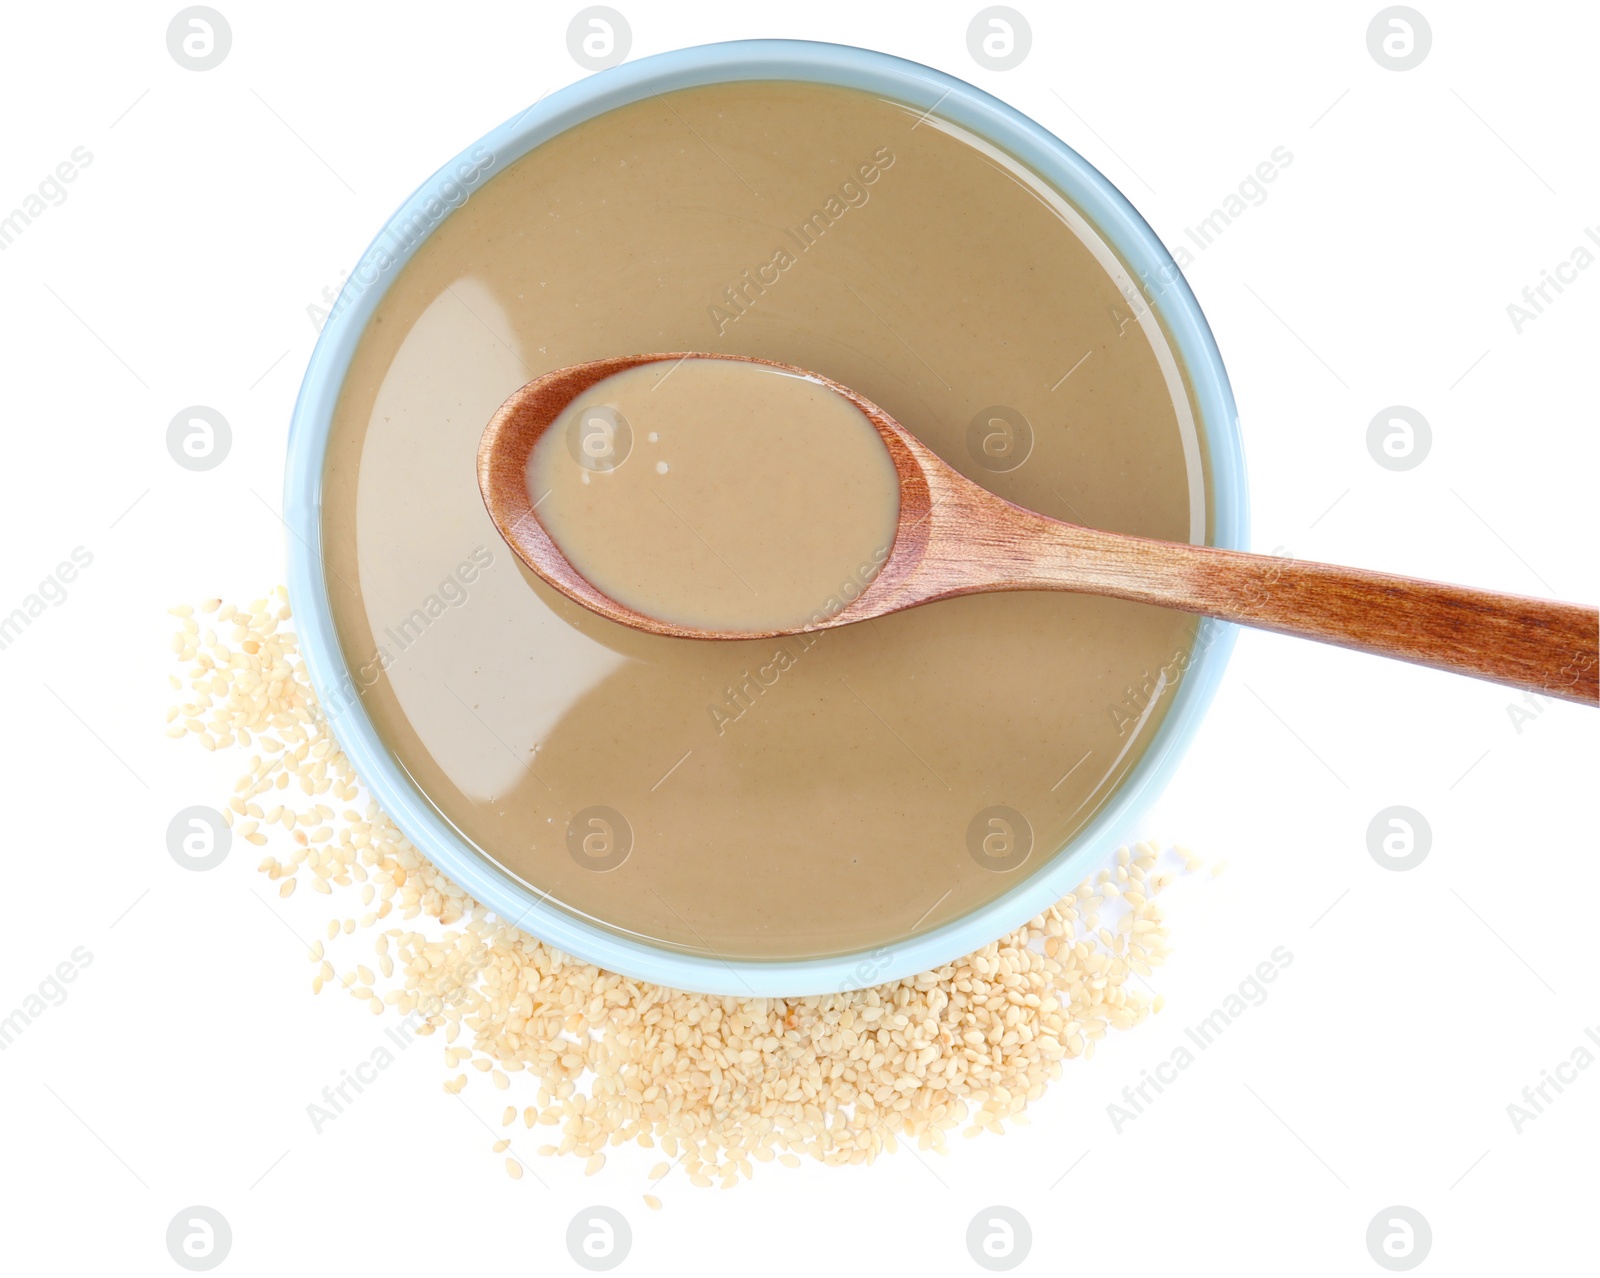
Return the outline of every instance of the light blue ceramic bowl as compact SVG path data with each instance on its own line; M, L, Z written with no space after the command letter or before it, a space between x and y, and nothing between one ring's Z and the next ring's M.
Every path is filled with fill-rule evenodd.
M938 113L1009 152L1052 184L1094 224L1138 280L1177 351L1196 398L1209 481L1212 544L1243 549L1247 539L1247 491L1235 406L1217 346L1196 301L1161 241L1117 189L1085 160L1041 126L973 86L922 65L849 46L776 40L723 43L666 53L599 73L550 96L490 133L427 180L393 217L354 269L313 353L295 408L289 441L285 497L291 596L308 671L341 746L372 793L414 844L466 891L505 918L573 956L636 978L707 993L767 997L828 993L898 979L951 961L1016 928L1074 887L1133 827L1176 769L1214 694L1233 645L1233 627L1206 621L1192 665L1179 683L1168 713L1144 755L1103 809L1047 866L992 903L935 931L869 953L798 962L730 960L660 948L597 927L542 900L471 849L420 793L383 745L357 697L335 633L321 558L322 467L336 401L358 340L381 298L417 245L471 190L546 140L598 114L660 92L727 81L787 79L858 88Z

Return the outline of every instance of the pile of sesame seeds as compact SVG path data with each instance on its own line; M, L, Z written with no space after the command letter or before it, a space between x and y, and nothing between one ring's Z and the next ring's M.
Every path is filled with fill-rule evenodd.
M179 622L171 647L186 676L168 676L183 700L168 711L169 736L196 738L205 749L251 752L223 815L237 838L265 851L258 868L287 899L301 881L340 906L310 951L313 992L340 988L378 1014L404 1017L418 1035L443 1034L447 1092L459 1093L476 1074L522 1104L504 1106L494 1151L514 1179L523 1176L526 1152L580 1157L591 1176L604 1166L608 1148L632 1142L664 1155L648 1174L656 1182L678 1167L695 1187L732 1187L759 1162L867 1164L902 1141L943 1152L949 1131L1000 1133L1061 1074L1064 1061L1090 1057L1108 1029L1129 1029L1161 1008L1141 982L1167 955L1165 924L1155 898L1181 872L1201 868L1194 854L1141 843L1015 932L957 961L903 980L849 993L785 999L704 996L638 981L585 964L503 923L430 864L367 796L318 710L292 631L286 592L281 588L244 608L215 599L170 610ZM358 929L371 937L370 954L334 960L352 947Z

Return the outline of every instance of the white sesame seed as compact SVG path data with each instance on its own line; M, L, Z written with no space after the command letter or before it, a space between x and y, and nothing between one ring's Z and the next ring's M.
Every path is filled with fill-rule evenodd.
M187 700L168 715L173 736L193 736L207 749L240 749L255 744L225 811L247 841L283 849L258 867L287 899L303 865L314 890L353 910L359 896L359 927L370 929L397 909L403 922L375 936L380 973L355 963L340 985L377 1015L392 1011L418 1020L420 1037L443 1031L446 1069L471 1063L497 1090L525 1087L538 1103L522 1109L523 1126L554 1128L540 1156L573 1155L594 1176L612 1145L659 1146L666 1159L683 1162L683 1175L693 1186L731 1186L752 1175L754 1162L800 1166L803 1155L831 1166L870 1163L878 1154L913 1139L918 1149L944 1151L947 1134L1001 1132L1006 1122L1020 1122L1066 1061L1091 1058L1104 1035L1142 1023L1163 1006L1134 975L1149 976L1167 954L1165 925L1154 899L1174 878L1156 870L1160 852L1148 841L1119 851L1110 865L1011 934L927 974L857 992L772 1000L711 997L648 985L578 962L494 917L427 861L362 789L317 708L281 590L245 609L207 599L200 609L223 628L230 622L232 651L208 634L202 645L190 608L172 609L180 620L172 649L188 670ZM314 992L335 981L335 970L316 941ZM331 919L326 941L355 933L357 917ZM461 1093L470 1075L458 1072L443 1085L448 1093ZM1192 873L1205 863L1184 848L1176 858ZM673 1161L656 1162L651 1182L671 1172ZM280 795L264 813L255 800L263 794ZM506 1174L520 1180L523 1166L506 1159ZM500 1125L515 1120L517 1107L504 1106Z

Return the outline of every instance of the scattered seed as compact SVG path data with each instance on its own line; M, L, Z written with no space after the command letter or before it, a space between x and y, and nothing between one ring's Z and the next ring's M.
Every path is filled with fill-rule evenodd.
M173 681L180 705L168 718L176 734L249 760L227 806L248 841L284 846L260 863L286 899L303 865L314 889L360 910L359 927L392 919L375 939L381 975L360 963L342 981L376 1013L410 1017L419 1037L443 1032L447 1070L469 1063L509 1092L510 1074L531 1073L523 1126L552 1128L539 1155L574 1154L594 1176L605 1166L607 1147L633 1142L682 1161L684 1176L696 1187L730 1187L772 1159L797 1169L806 1155L831 1166L869 1162L902 1140L943 1152L953 1132L976 1136L1021 1120L1068 1060L1088 1060L1109 1029L1132 1029L1164 1003L1136 980L1163 965L1167 932L1155 899L1173 880L1152 843L1119 850L1112 865L1015 931L974 953L914 978L866 990L796 999L711 998L625 979L561 954L495 918L423 858L365 792L316 705L289 621L285 592L243 610L208 599L201 608L222 629L232 624L227 648L213 634L202 639L186 607L173 644L188 681ZM354 934L357 917L332 918L326 925L326 941ZM321 940L309 956L320 964L312 988L333 984ZM1205 864L1180 848L1174 862L1193 872ZM443 1088L458 1095L469 1080L456 1072ZM520 1179L523 1165L506 1158L507 1175ZM658 1162L648 1179L658 1181L673 1167Z

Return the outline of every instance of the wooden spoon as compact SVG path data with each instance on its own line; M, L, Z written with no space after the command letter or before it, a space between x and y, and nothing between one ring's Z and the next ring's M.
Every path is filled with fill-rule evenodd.
M954 596L994 591L1067 590L1154 604L1480 677L1557 698L1595 704L1600 663L1600 612L1593 608L1353 569L1099 531L1057 520L1007 502L951 468L877 406L843 385L793 366L742 356L681 352L611 358L554 370L520 388L499 408L482 436L478 459L479 485L489 512L503 538L532 570L570 598L608 619L654 634L699 639L749 639L838 627ZM640 364L688 358L742 360L810 377L854 403L880 432L901 483L899 521L889 558L862 594L840 611L812 625L781 630L708 631L646 616L608 597L580 575L551 539L533 512L526 479L527 460L539 436L580 394L607 377Z

